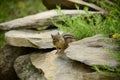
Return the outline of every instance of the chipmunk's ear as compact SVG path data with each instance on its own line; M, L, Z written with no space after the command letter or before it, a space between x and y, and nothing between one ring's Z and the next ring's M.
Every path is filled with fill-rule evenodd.
M57 34L60 35L59 31Z
M53 35L51 34L52 39L53 37Z

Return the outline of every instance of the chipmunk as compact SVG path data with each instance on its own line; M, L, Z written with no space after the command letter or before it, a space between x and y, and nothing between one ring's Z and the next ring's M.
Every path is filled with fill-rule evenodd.
M53 38L53 43L55 46L57 50L56 54L58 54L63 53L66 48L68 48L70 42L76 41L76 39L73 35L69 34L66 34L62 35L58 32L57 34L53 35L51 33L52 40Z

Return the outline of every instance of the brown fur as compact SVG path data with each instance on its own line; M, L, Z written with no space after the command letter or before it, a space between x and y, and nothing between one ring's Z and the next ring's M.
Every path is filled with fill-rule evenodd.
M54 44L57 50L56 54L63 53L64 53L64 51L67 47L68 49L68 44L71 42L76 41L75 37L74 36L69 34L61 35L58 33L54 35L51 34L53 40L53 44Z

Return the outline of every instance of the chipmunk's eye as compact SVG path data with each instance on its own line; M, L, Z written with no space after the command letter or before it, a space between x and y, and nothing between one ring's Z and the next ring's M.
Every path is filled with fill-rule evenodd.
M52 40L55 41L55 39Z

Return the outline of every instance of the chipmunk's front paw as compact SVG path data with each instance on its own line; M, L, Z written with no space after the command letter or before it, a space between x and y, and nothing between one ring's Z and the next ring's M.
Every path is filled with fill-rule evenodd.
M57 52L54 54L59 54L59 53L58 49Z
M54 53L57 54L58 54L58 52Z
M58 54L63 54L64 52L64 50L61 50L61 52L60 50Z

